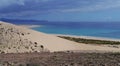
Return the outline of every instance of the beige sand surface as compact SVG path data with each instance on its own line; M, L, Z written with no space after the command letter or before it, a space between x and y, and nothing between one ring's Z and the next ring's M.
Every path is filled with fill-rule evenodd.
M53 35L43 34L45 33L40 33L35 31L31 31L31 37L33 38L30 38L31 40L36 41L43 44L43 45L51 51L59 51L74 50L87 50L98 51L96 50L105 51L119 51L120 49L107 47L101 46L92 45L86 44L78 43L64 39L57 37ZM35 34L37 36L32 36L32 34Z
M77 49L77 51L81 50L88 51L97 51L112 52L120 52L120 49L119 48L115 48L103 46L99 46L86 44L78 43L64 39L60 38L55 35L46 34L41 32L35 31L27 28L19 27L21 26L16 26L12 24L1 22L0 23L1 24L3 25L1 26L0 27L0 28L4 28L4 31L0 32L0 33L4 33L7 31L5 30L11 28L13 29L12 33L10 31L6 34L11 34L13 34L9 36L13 36L15 38L13 39L9 39L9 42L5 43L4 43L6 40L7 39L8 41L9 35L0 35L5 39L2 41L1 42L0 48L3 45L5 45L4 50L3 50L3 46L1 50L2 51L8 52L6 53L17 52L32 52L36 51L41 52L39 51L44 50L39 46L43 45L45 47L43 48L52 51L50 52L59 51L64 51L71 50L76 51ZM12 46L11 45L16 47L22 47L18 49L19 48L14 49L16 48L9 49L7 48ZM21 37L21 40L23 42L22 44L16 39L19 39L19 41ZM37 47L33 47L35 46L34 43L34 42L37 42ZM18 35L15 33L19 33L22 34L22 33L25 35ZM25 46L29 47L29 49L25 49ZM24 40L29 40L27 41ZM6 36L8 37L5 37ZM30 43L31 42L33 43ZM32 50L33 49L35 50Z

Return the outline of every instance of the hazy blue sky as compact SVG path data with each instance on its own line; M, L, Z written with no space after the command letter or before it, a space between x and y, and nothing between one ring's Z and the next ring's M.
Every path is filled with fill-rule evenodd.
M41 20L58 21L120 21L120 0L0 0L0 18L11 18L28 19L37 19Z

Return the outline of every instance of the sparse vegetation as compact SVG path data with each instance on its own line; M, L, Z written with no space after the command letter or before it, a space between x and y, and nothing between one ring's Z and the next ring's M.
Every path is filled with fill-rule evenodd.
M1 50L1 54L4 54L6 52L2 51Z
M44 49L44 46L43 45L39 46L43 49Z
M29 46L25 46L26 49L29 49Z
M37 44L37 42L34 42L34 44Z
M31 31L28 30L30 29L23 29L12 24L1 22L0 23L0 51L1 49L0 53L9 53L13 52L13 53L28 52L34 52L36 50L39 52L44 50L45 49L41 49L40 44L40 42L32 41L32 39L28 39L33 37L29 36L30 33L31 35Z
M120 53L65 53L63 52L59 53L61 52L56 53L58 52L54 53L39 53L33 52L35 53L21 53L13 54L15 53L7 54L0 54L0 65L4 64L8 65L12 66L10 65L17 66L119 66L120 60Z
M22 33L20 34L24 36L24 33Z
M80 38L71 37L65 36L58 36L58 37L62 38L73 41L80 43L91 44L97 44L102 45L100 44L113 45L120 45L120 42L118 41L113 41L101 40L90 39Z
M26 33L29 34L31 33Z
M34 45L34 47L37 47L37 45Z
M8 47L8 49L11 49L11 47Z

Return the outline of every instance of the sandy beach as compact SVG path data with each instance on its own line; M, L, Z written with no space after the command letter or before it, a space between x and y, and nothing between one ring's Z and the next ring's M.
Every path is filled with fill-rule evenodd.
M4 47L0 49L0 50L5 52L8 53L15 53L20 52L18 53L25 52L36 52L34 51L41 52L42 50L46 51L45 50L52 52L65 51L82 51L97 52L120 52L120 48L116 48L105 46L99 46L88 44L81 43L77 43L72 41L57 37L56 35L47 34L42 32L34 31L36 30L31 30L31 29L18 26L8 23L2 22L0 22L1 26L0 27L2 31L0 32L1 34L0 33L1 38L0 39L4 39L2 40L1 41L2 44L0 45ZM42 44L42 49L41 47ZM8 48L11 47L10 49ZM5 44L5 48L4 46Z
M59 36L65 36L78 38L90 39L101 40L114 41L120 41L120 39L110 38L101 37L89 36L83 36L71 35L59 34L52 34L50 35ZM27 28L32 29L30 28L42 27L44 25L18 25L18 26Z
M36 37L31 39L33 40L37 40L38 43L40 38L41 42L45 45L43 46L46 46L46 48L49 48L51 52L58 51L67 51L68 50L75 51L79 52L77 51L84 52L82 51L89 52L119 52L120 49L106 46L101 46L91 45L87 45L82 43L78 43L64 39L57 37L58 36L66 36L75 37L79 37L89 39L105 40L115 41L119 41L120 40L105 38L98 38L94 37L82 36L78 36L66 35L54 34L50 35L52 34L47 34L32 30L31 33L34 33L36 35L33 37Z
M0 66L120 66L120 14L120 0L0 0Z

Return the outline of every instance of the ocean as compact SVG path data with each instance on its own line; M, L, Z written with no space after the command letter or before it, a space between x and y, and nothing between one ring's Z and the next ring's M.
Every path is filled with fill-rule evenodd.
M100 37L107 38L120 39L120 22L47 22L43 23L37 23L38 26L38 24L43 26L34 28L31 29L46 33L51 34L59 34L70 35L83 36L87 36Z

